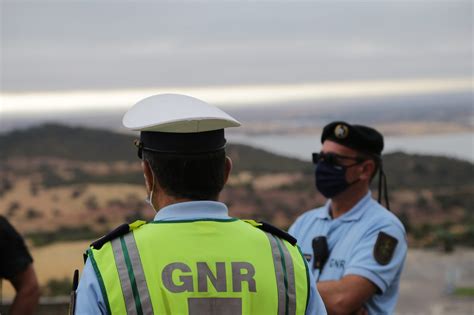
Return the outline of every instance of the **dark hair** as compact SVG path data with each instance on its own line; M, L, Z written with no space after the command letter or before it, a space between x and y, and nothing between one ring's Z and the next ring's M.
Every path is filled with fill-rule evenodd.
M169 195L178 198L184 198L194 200L216 200L224 185L225 169L225 161L226 155L224 149L210 153L190 154L179 154L159 153L143 150L143 157L150 165L156 180L157 180L164 191Z

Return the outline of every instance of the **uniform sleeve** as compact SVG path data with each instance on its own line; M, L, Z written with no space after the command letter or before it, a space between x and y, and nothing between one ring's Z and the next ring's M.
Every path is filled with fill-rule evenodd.
M317 290L316 282L312 273L309 273L311 285L310 290L310 295L306 312L306 315L325 315L328 313L327 312L322 299L318 291Z
M351 274L361 276L368 279L377 286L381 293L384 293L390 285L399 275L403 267L407 251L407 244L404 231L398 225L393 224L382 227L376 228L368 232L352 251L352 257L347 266L344 275ZM396 241L395 247L392 252L391 248Z
M0 251L2 254L2 259L0 259L0 278L4 278L10 280L14 278L19 273L23 272L33 261L33 260L21 236L5 218L0 216Z
M76 306L75 313L76 315L97 314L107 314L107 312L103 296L95 272L89 259L88 259L84 267L78 287L76 291Z
M300 234L302 223L304 222L303 217L307 214L305 213L296 219L296 220L290 227L288 230L288 233L297 239L300 236L301 232Z

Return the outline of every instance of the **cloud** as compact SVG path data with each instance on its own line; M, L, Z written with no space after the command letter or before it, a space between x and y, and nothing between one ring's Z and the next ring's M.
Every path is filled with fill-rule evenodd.
M464 77L472 74L472 1L407 1L283 2L194 2L176 3L136 2L39 1L35 2L2 1L2 90L9 91L99 89L222 85L287 84L307 82L435 77Z

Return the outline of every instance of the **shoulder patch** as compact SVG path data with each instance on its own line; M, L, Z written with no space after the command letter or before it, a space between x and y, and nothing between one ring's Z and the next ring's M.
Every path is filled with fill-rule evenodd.
M374 248L373 254L375 259L379 264L383 265L387 265L392 260L395 249L399 241L394 237L384 232L380 232L377 238Z
M92 247L97 250L102 248L103 245L108 242L116 238L126 234L131 231L131 229L129 225L124 223L113 230L107 234L90 244L90 247Z
M297 242L297 239L292 236L288 233L268 223L261 221L263 222L257 222L253 220L242 220L261 230L267 232L287 241L293 246L295 246Z

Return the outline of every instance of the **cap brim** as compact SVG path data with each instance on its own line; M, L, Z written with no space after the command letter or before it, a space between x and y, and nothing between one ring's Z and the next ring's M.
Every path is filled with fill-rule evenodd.
M202 132L241 126L240 122L218 108L210 105L198 99L183 95L166 94L149 97L139 102L130 109L123 117L123 125L128 129L140 131L150 131L180 133Z

